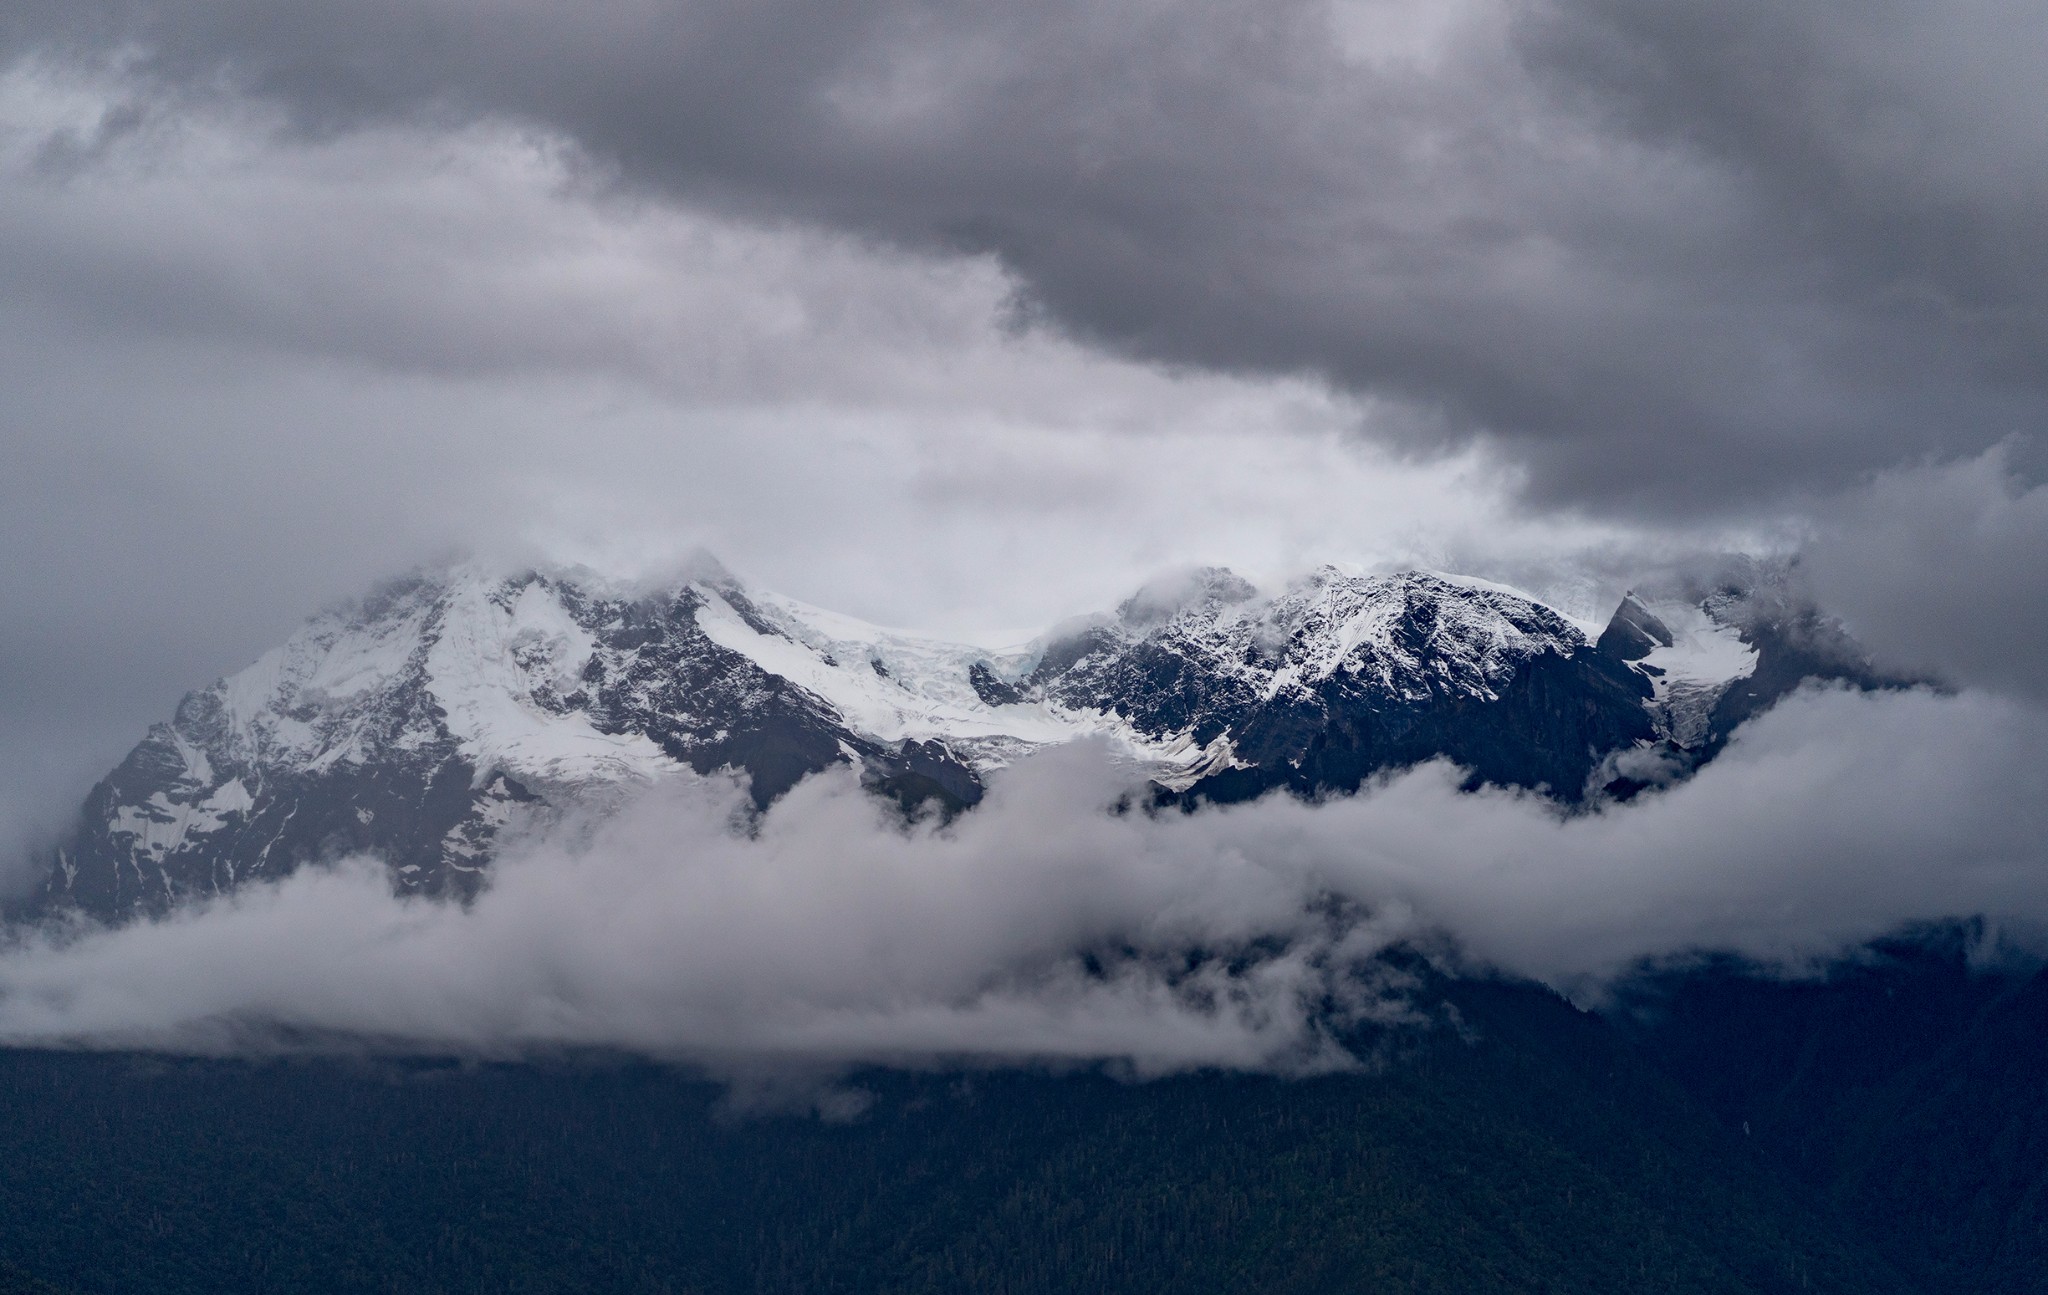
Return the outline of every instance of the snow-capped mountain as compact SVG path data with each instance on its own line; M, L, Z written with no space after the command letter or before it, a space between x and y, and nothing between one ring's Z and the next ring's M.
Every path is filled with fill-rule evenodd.
M890 631L743 586L706 558L667 589L621 588L582 571L499 575L471 565L411 578L320 616L248 668L188 697L91 794L75 830L57 854L44 899L109 918L162 908L347 851L377 852L405 891L471 893L501 842L577 810L599 812L650 781L682 772L738 771L763 807L808 774L850 763L879 794L954 811L975 803L989 772L1037 748L1093 734L1107 738L1171 800L1238 800L1280 787L1306 796L1350 792L1380 772L1445 755L1485 782L1543 789L1567 803L1612 786L1628 792L1705 758L1740 719L1830 664L1749 586L1625 601L1597 643L1551 607L1500 585L1438 574L1356 575L1325 567L1268 598L1231 572L1212 568L1146 587L1111 614L1081 619L1020 649L994 650Z
M1596 643L1597 651L1624 662L1649 681L1652 692L1649 708L1660 739L1656 747L1617 756L1609 791L1624 794L1642 785L1681 777L1715 755L1740 724L1810 680L1839 681L1865 688L1903 686L1920 681L1877 672L1859 644L1799 592L1789 566L1741 560L1711 580L1681 580L1629 593Z
M1179 736L1207 753L1200 779L1178 786L1212 799L1240 799L1279 786L1304 794L1353 791L1378 772L1446 755L1484 781L1548 789L1564 799L1577 799L1605 752L1654 741L1646 681L1625 664L1592 651L1585 635L1561 614L1525 596L1482 582L1424 573L1356 577L1324 567L1272 599L1259 599L1245 582L1220 569L1198 573L1179 590L1148 589L1124 604L1116 620L1053 643L1027 681L1030 691L1077 711L1116 714L1148 737Z

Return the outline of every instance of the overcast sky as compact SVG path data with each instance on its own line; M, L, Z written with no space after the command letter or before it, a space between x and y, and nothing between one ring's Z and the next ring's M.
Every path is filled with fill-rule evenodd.
M588 0L10 0L0 19L0 842L53 824L178 695L254 658L312 609L416 563L468 551L646 570L701 544L758 584L885 623L1002 638L1111 603L1159 568L1218 561L1273 580L1317 561L1445 567L1512 581L1595 616L1633 579L1706 550L1801 552L1824 601L1885 657L1981 689L2023 718L2048 694L2048 96L2048 8L2014 1L1258 0Z

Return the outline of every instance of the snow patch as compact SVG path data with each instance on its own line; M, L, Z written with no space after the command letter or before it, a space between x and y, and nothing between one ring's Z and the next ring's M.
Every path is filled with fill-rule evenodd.
M1744 641L1736 628L1717 622L1702 605L1683 601L1642 602L1638 604L1663 624L1673 638L1671 644L1656 646L1636 664L1650 681L1654 694L1650 707L1673 742L1683 747L1697 746L1708 734L1713 708L1730 684L1754 674L1759 652Z
M163 791L154 792L143 804L116 806L109 815L110 834L128 837L130 852L139 860L161 861L193 838L207 836L223 828L231 816L246 814L254 799L239 779L231 779L205 797L191 802L175 802Z
M885 743L945 739L967 749L996 738L1038 745L1062 742L1105 728L1100 722L1039 704L988 706L973 689L970 672L978 661L996 665L987 649L912 637L779 598L760 598L751 602L780 634L764 634L747 622L718 589L699 587L702 603L695 612L698 627L715 643L745 657L765 671L790 682L826 703L854 733ZM888 671L886 676L872 669L876 660Z
M502 586L476 573L468 573L448 591L438 633L425 659L426 682L443 712L448 730L475 768L479 787L498 771L567 784L618 781L648 781L680 768L646 735L601 733L581 711L556 713L532 699L537 682L551 682L572 665L579 669L596 645L575 623L552 586L535 581L509 603L493 596ZM542 678L538 681L521 660L522 645Z

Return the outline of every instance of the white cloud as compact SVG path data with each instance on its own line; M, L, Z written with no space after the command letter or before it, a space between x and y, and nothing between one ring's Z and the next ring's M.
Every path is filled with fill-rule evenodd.
M1379 1020L1401 1016L1403 984L1372 961L1390 942L1444 930L1476 961L1586 994L1639 961L1720 948L1796 968L1915 921L1978 913L2048 927L2048 716L1984 694L1802 693L1748 728L1692 782L1598 814L1568 817L1530 796L1459 793L1451 771L1426 767L1356 798L1312 806L1282 798L1190 815L1113 813L1114 767L1093 748L1060 750L1010 772L981 808L950 825L905 828L841 774L811 780L778 805L753 834L734 831L734 796L714 783L669 787L606 826L587 849L547 847L508 861L472 906L393 899L378 870L359 861L311 872L158 921L61 940L32 935L0 957L0 1039L209 1050L341 1042L495 1055L582 1044L636 1050L733 1074L786 1065L812 1071L857 1063L1111 1061L1147 1074L1199 1066L1297 1070L1345 1063L1324 1030L1323 1005Z

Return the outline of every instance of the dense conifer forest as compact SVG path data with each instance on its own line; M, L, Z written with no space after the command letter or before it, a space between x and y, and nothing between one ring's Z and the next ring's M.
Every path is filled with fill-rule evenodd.
M647 1063L584 1056L516 1065L366 1060L210 1061L52 1053L0 1053L0 1253L0 1291L43 1292L940 1292L1158 1291L1948 1292L2041 1289L2038 1053L2019 1055L2041 993L2029 978L1976 975L1940 948L1863 969L1831 986L1786 986L1728 971L1646 989L1609 1020L1529 985L1445 984L1433 1026L1358 1039L1375 1062L1366 1072L1291 1079L1205 1074L1138 1083L1099 1073L866 1073L839 1082L829 1116L739 1105L730 1089ZM1738 1009L1751 1049L1726 1048ZM1957 1071L1945 1082L1929 1071L1945 1055Z

